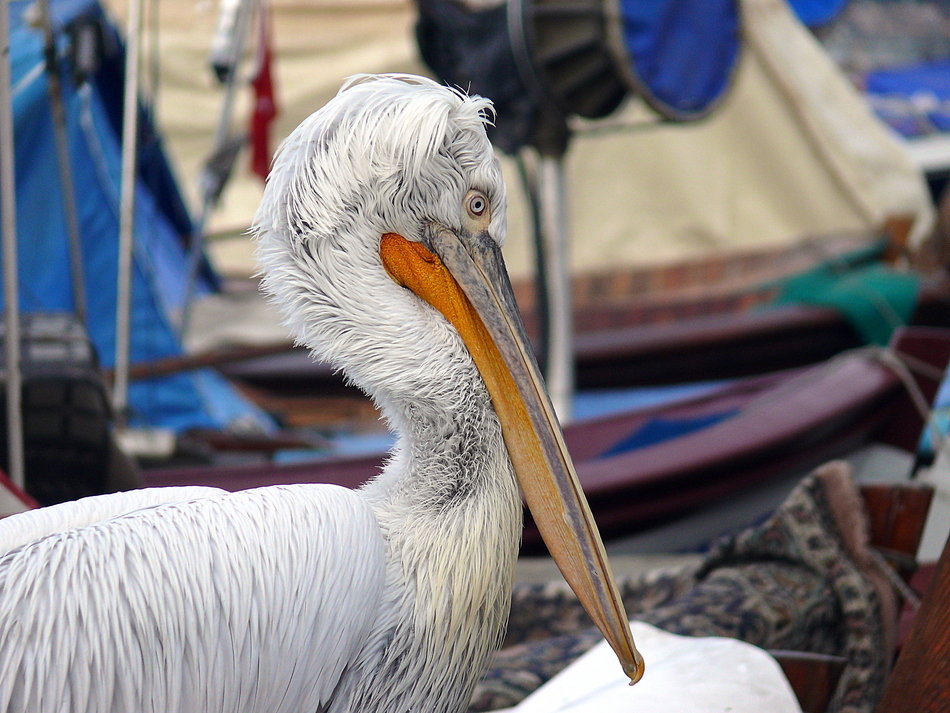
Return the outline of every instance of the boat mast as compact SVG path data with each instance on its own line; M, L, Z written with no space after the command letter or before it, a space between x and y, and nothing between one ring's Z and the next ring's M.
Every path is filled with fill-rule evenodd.
M84 327L88 327L85 284L79 224L76 206L74 185L69 154L65 114L63 102L56 45L49 4L49 0L37 0L40 22L44 35L46 69L58 165L60 175L63 206L68 238L74 307L77 316Z
M539 158L537 172L538 203L540 234L538 238L540 255L539 264L546 275L547 295L547 324L546 379L550 397L562 424L571 420L574 389L574 334L569 255L570 243L568 223L567 198L564 176L563 155L553 156L542 154Z
M0 206L2 226L2 247L6 337L5 341L6 361L6 395L8 475L17 487L24 489L25 481L21 403L20 339L16 221L16 197L14 167L14 152L10 52L9 0L3 0L0 16L0 132Z
M131 277L135 206L134 194L137 174L137 153L139 66L142 0L129 0L124 92L121 177L120 222L117 293L117 310L113 404L117 425L120 429L125 426L128 390L131 295Z

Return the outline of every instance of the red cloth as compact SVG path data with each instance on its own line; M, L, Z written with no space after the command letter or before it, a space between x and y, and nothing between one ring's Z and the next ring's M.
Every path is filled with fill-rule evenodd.
M269 172L272 158L269 137L271 125L278 113L275 101L275 94L272 73L272 55L270 25L270 10L266 3L261 3L259 19L258 71L252 82L254 93L254 103L250 123L249 136L251 151L251 170L265 181Z

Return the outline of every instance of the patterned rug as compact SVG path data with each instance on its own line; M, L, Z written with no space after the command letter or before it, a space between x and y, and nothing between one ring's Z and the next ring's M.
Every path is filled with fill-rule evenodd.
M871 713L882 692L893 649L896 600L870 555L862 501L845 462L834 462L823 466L805 478L765 523L719 542L699 565L674 571L664 571L618 582L628 615L679 635L724 636L740 639L764 648L843 655L848 661L828 711L836 713ZM506 641L476 689L471 711L486 711L513 706L602 639L566 583L516 586Z

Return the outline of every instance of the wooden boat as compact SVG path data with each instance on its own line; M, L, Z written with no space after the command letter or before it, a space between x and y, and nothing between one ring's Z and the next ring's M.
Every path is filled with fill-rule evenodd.
M909 328L898 331L890 352L867 348L844 354L816 366L752 377L719 387L701 397L569 425L564 434L597 521L605 538L616 538L680 516L705 503L731 496L754 484L793 474L803 473L826 460L839 457L876 438L913 451L924 421L914 407L898 370L884 354L895 353L924 371L912 377L926 400L932 400L950 355L950 329ZM255 465L155 470L142 473L145 486L199 484L234 490L279 483L324 482L355 488L378 472L384 454L351 458L330 459L287 465ZM524 553L538 553L543 546L533 524L528 521L523 544Z
M742 377L817 363L863 342L841 313L829 308L799 305L765 307L776 297L778 280L831 259L851 265L878 259L887 243L879 236L849 234L800 243L792 247L736 253L657 268L618 271L577 277L574 281L576 378L579 389L617 388ZM244 387L251 398L286 421L300 425L305 413L301 398L356 396L326 364L314 363L305 349L285 344L232 350L195 357L197 365L215 365L227 376ZM942 274L926 280L911 325L950 326L950 287ZM523 282L514 286L530 334L537 332L532 287ZM181 365L169 364L138 365L132 375L143 378ZM308 407L321 426L327 417L312 401Z

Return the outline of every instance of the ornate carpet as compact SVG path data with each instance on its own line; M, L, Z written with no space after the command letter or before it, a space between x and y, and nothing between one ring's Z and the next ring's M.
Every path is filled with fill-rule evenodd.
M718 542L699 565L676 571L657 572L618 582L628 616L680 635L733 637L766 648L843 655L848 661L828 710L837 713L871 713L882 692L894 644L895 597L870 555L862 501L845 462L825 464L803 480L771 517L760 525ZM471 711L484 711L513 706L602 639L566 583L516 586L506 640L475 690Z

